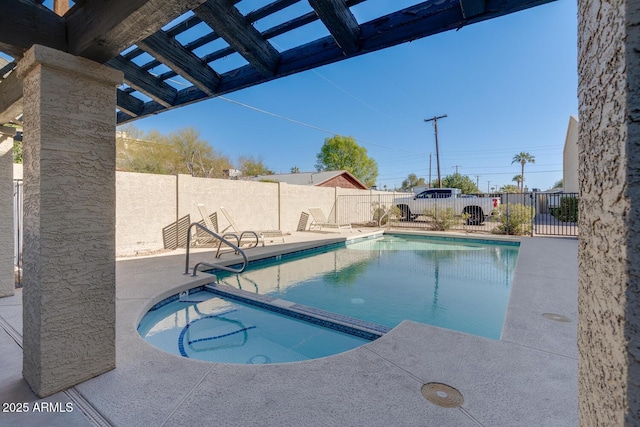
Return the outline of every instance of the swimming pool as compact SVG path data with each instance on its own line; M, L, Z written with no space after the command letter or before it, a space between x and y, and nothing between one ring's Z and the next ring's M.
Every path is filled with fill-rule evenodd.
M499 340L509 297L519 244L515 242L497 242L450 238L445 239L417 236L385 235L378 238L337 245L254 263L242 274L237 276L216 271L219 283L340 314L390 327L394 327L406 319Z
M152 307L139 324L138 331L145 340L167 352L189 358L214 362L252 364L264 364L308 360L343 352L362 345L380 336L350 329L347 333L294 318L295 313L283 314L219 297L206 287L200 287L168 299Z
M173 354L215 362L259 364L307 360L347 351L379 337L405 319L495 339L500 338L519 246L517 242L500 243L466 239L434 238L394 235L376 237L321 247L253 262L240 276L216 271L217 282L169 298L155 305L142 319L137 331L149 342Z

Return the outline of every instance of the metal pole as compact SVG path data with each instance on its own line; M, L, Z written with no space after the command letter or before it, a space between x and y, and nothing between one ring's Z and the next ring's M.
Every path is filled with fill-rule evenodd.
M442 118L446 118L447 117L446 113L445 115L439 116L435 116L432 118L428 119L424 119L425 122L433 121L434 123L436 150L437 167L438 179L438 188L442 188L441 176L440 165L439 152L438 137L438 133L437 120Z
M430 153L429 160L429 178L428 187L431 188L432 184L432 153Z

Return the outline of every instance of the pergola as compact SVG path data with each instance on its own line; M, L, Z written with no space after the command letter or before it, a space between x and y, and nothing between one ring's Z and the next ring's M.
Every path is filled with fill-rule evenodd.
M411 2L348 0L241 0L77 0L70 9L56 2L53 12L36 0L0 0L0 51L14 59L0 66L0 125L19 121L24 129L25 216L24 220L23 375L35 392L43 397L115 368L115 125L341 60L542 4L548 0L429 0L400 9ZM640 159L638 139L640 28L637 24L638 0L607 2L584 0L579 2L579 55L581 227L580 259L580 397L581 421L638 421L638 358L637 354L638 316L638 199L640 192L636 159ZM13 127L0 127L0 218L11 217L11 155ZM13 294L12 233L9 221L0 221L0 297ZM300 35L316 34L310 41Z
M60 17L41 5L42 1L3 0L0 21L0 50L16 59L0 69L0 80L3 86L0 108L0 123L13 122L20 111L21 85L16 73L11 72L27 50L36 44L88 59L123 72L125 84L117 89L117 124L122 123L310 69L431 35L549 2L551 0L463 0L425 1L360 23L356 17L359 13L369 15L376 11L363 0L277 0L273 1L201 0L147 0L99 2L88 0L78 1ZM300 37L300 30L312 27L319 37L307 41ZM221 72L222 60L235 57L236 66ZM281 49L273 39L283 40L290 47ZM240 11L253 7L257 9L244 13Z

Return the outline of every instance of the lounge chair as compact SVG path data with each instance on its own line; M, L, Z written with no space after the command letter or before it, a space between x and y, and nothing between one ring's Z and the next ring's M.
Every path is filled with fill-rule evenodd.
M309 209L312 219L310 226L310 230L321 230L324 228L337 228L340 233L343 230L349 230L349 232L353 232L350 224L341 224L334 222L329 221L326 217L321 209L317 207L310 207Z
M192 235L192 246L210 246L217 247L219 243L219 240L210 234L200 228L196 227L195 231ZM200 225L204 225L208 230L218 233L217 218L217 213L215 212L209 216L203 205L201 210L199 204L198 207L202 216L202 221L200 221Z
M254 232L259 235L262 246L267 238L271 242L273 242L275 238L280 240L284 243L285 241L283 232L280 230L259 230ZM242 229L238 227L233 219L229 213L224 207L220 207L220 210L223 214L229 223L229 225L223 231L230 229L235 233L241 233Z
M260 241L260 237L256 232L250 231L244 231L240 232L232 231L227 231L228 227L221 231L218 230L217 217L215 214L209 215L207 210L204 204L198 204L197 206L206 228L220 235L224 238L234 243L239 247L245 245L250 245L249 248L256 247ZM218 239L198 229L197 236L198 242L203 241L203 243L215 243L217 249L216 258L220 257L220 251L222 242Z

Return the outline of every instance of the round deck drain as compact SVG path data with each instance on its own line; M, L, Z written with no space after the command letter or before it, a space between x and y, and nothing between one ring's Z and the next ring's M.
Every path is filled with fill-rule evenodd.
M427 383L422 386L421 391L424 397L430 402L436 405L447 408L453 408L461 406L463 403L463 397L457 389L442 383Z
M553 313L543 313L542 316L547 319L550 320L558 322L571 322L571 319L565 316L559 314Z

